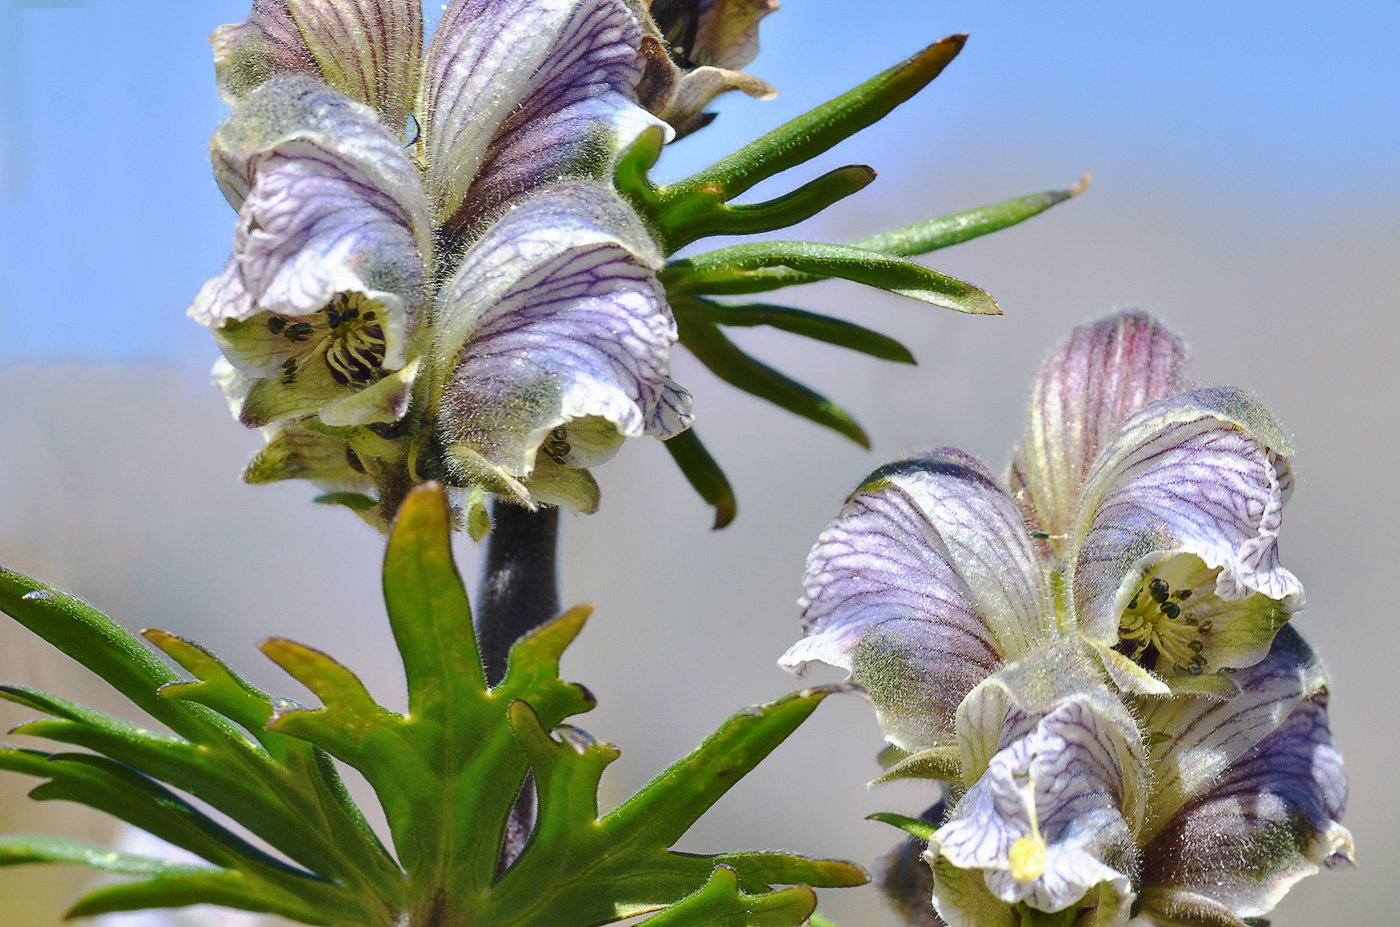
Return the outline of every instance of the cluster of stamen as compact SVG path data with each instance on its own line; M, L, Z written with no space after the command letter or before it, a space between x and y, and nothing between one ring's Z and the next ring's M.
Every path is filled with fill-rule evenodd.
M1190 587L1172 591L1167 580L1155 575L1130 601L1120 621L1119 632L1120 639L1119 650L1148 669L1155 669L1166 660L1171 660L1171 668L1175 673L1199 676L1207 671L1208 661L1204 654L1204 640L1213 630L1213 621L1200 619L1185 608L1184 603L1193 595Z
M550 459L559 464L564 464L571 450L571 446L567 440L567 434L563 425L553 428L541 449Z
M376 379L380 372L386 352L385 334L373 302L360 293L340 293L319 314L325 317L326 327L320 353L333 379L342 386L366 384ZM308 321L293 322L284 316L271 315L267 324L270 332L293 344L308 343L316 333L317 326ZM281 381L287 385L295 384L305 358L290 357L281 364Z

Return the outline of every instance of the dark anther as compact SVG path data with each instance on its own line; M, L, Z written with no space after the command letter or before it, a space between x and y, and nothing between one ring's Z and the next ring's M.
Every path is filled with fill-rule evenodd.
M268 320L268 329L275 335L281 333L287 324L287 320L283 317L273 315Z
M1199 623L1198 632L1201 634L1209 634L1213 628L1213 621L1207 620Z
M353 449L347 445L345 450L346 452L346 460L347 464L350 468L358 473L364 474L366 472L363 464L359 457Z
M1178 618L1180 614L1180 610L1179 606L1171 602L1161 603L1160 610L1169 620L1174 620Z
M1188 598L1192 595L1192 590L1189 588L1185 588L1179 590L1174 593L1175 597L1180 600L1184 600Z
M1198 640L1193 640L1188 642L1188 647L1195 653L1199 654L1203 649L1203 643Z
M1160 604L1166 602L1170 589L1169 584L1164 580L1159 577L1153 579L1149 584L1149 588L1150 594L1154 601Z

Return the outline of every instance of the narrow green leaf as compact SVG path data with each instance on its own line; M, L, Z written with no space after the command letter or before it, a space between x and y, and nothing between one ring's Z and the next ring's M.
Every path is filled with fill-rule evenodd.
M467 714L485 701L487 687L476 640L470 603L451 554L451 515L442 488L429 483L410 492L399 509L386 551L384 566L384 593L393 631L403 662L408 684L410 714L450 728L455 716Z
M566 648L575 640L592 612L592 605L579 605L531 631L512 645L508 655L506 676L491 694L493 700L507 705L517 699L527 701L546 728L553 728L565 718L591 710L596 704L592 696L580 685L563 682L559 677L559 662Z
M183 681L137 638L85 601L12 570L0 568L0 608L46 641L105 680L145 712L190 739L208 738L218 730L218 735L247 739L227 722L201 708L159 698L156 691L163 685Z
M790 270L822 278L835 277L861 283L944 308L972 314L1002 314L993 297L970 284L904 259L852 246L798 241L764 241L731 246L669 263L660 276L668 291L683 295L730 295L760 292L791 285L787 278Z
M850 165L832 170L786 194L770 200L751 204L731 204L718 185L712 184L686 190L685 196L663 197L661 206L650 216L668 255L703 237L723 235L753 235L790 227L814 216L843 199L863 189L876 178L875 170L863 165Z
M1086 173L1072 188L1042 192L1006 200L971 210L915 223L850 242L852 246L904 257L916 256L957 244L1016 225L1058 204L1075 197L1087 190L1092 175Z
M63 800L87 805L142 829L219 866L299 875L303 873L262 852L153 780L115 761L87 754L51 754L0 745L0 768L47 779L29 793L34 800Z
M329 505L341 505L358 512L368 511L379 504L377 499L362 493L341 491L323 494L314 498L312 502Z
M895 339L844 320L789 307L769 304L724 304L701 299L681 297L672 301L672 307L677 317L691 316L712 324L734 327L766 326L863 353L880 359L910 364L916 363L912 353Z
M199 904L213 904L258 913L276 914L306 924L324 927L383 927L385 912L358 908L337 895L331 886L311 890L312 898L305 898L266 883L251 880L241 873L224 869L200 872L170 873L151 878L102 886L86 893L64 914L67 919L94 917L102 914L156 908L171 908Z
M567 726L556 729L557 742L541 725L539 717L527 703L518 700L509 707L512 728L534 774L538 793L538 810L531 842L549 855L562 855L560 851L586 855L601 835L593 826L598 819L597 791L605 768L619 757L619 751L611 745L597 742L580 730Z
M641 921L638 927L799 927L812 913L817 905L816 893L810 888L802 886L756 895L747 895L740 892L737 872L727 867L718 866L705 886L660 912Z
M869 440L862 429L849 414L825 397L744 353L725 337L716 326L705 324L689 324L680 327L680 342L717 376L734 386L835 431L865 448L869 448Z
M195 677L195 681L165 684L159 691L160 697L201 704L236 722L255 737L264 740L264 727L273 714L273 701L271 696L248 683L212 653L195 643L157 629L146 629L141 634Z
M628 839L648 842L669 848L698 818L785 739L811 714L822 700L835 691L844 691L844 686L823 686L805 689L769 703L747 708L736 713L689 755L676 762L600 821L600 826L609 832L632 835Z
M938 827L923 820L895 813L879 812L867 816L867 820L878 821L896 827L917 838L927 842L932 838Z
M110 872L132 875L147 875L171 873L209 873L208 866L184 864L118 852L110 849L65 838L35 835L0 835L0 867L38 863L61 863L78 865Z
M728 201L765 179L823 153L845 138L878 121L933 80L964 46L966 35L956 35L946 38L840 96L790 121L720 161L670 188L676 196L708 184L717 184Z
M691 428L665 441L664 445L688 481L706 503L714 507L715 517L713 528L717 530L725 527L732 522L737 513L737 501L733 489L723 471L698 438L695 429Z

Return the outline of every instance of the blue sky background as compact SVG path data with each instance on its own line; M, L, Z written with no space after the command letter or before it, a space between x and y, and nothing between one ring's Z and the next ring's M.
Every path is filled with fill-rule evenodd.
M965 54L921 96L829 160L866 160L886 175L868 194L900 201L891 184L936 185L971 168L1015 178L997 196L1071 183L1087 167L1096 170L1095 197L1145 190L1234 216L1255 214L1263 224L1388 223L1400 204L1400 59L1392 46L1400 30L1400 6L1393 3L993 3L874 0L867 3L791 0L763 28L763 54L751 69L784 91L770 104L729 98L716 125L669 152L660 173L678 177L953 31L973 33ZM233 217L209 177L204 143L224 112L215 94L207 35L215 25L244 17L247 0L0 1L0 361L159 362L204 372L213 344L182 313L203 280L219 271L230 244ZM951 210L980 203L954 186L939 191ZM919 217L892 214L890 225Z

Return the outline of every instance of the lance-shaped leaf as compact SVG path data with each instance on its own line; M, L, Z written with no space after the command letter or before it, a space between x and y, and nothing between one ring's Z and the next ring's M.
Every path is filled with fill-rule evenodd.
M753 895L743 893L739 887L738 874L730 867L718 866L703 887L662 911L640 922L639 927L760 927L796 927L806 922L815 910L817 900L815 892L807 886L798 886L783 890Z
M861 165L849 165L829 172L776 199L753 204L730 204L725 190L718 184L706 184L675 191L655 184L647 174L657 162L664 142L663 135L658 127L642 134L620 159L614 175L617 188L646 220L667 255L704 236L757 234L798 224L868 185L877 176L871 168Z
M737 502L733 489L723 471L701 442L692 428L663 442L666 448L686 478L705 502L715 508L715 520L712 528L717 530L725 527L732 522L737 512Z
M668 849L697 819L798 726L825 696L842 687L821 687L737 713L692 754L673 765L618 808L599 819L595 790L603 771L618 755L616 748L596 742L579 730L562 729L557 740L548 734L527 704L517 702L511 712L516 734L537 776L540 812L533 839L492 890L491 915L504 923L548 923L562 927L602 922L668 905L701 888L719 863L733 868L744 891L766 891L772 884L855 885L868 881L864 871L846 862L807 859L778 853L734 853L708 857L677 853ZM538 889L542 879L574 887L567 897L540 899Z
M876 122L927 85L958 53L967 39L963 34L948 37L853 89L772 131L733 154L670 188L670 196L683 197L698 188L712 184L722 190L726 199L731 199L765 179L820 155L842 140Z
M862 429L849 414L826 398L744 353L725 337L716 326L704 323L687 325L681 329L681 343L717 376L734 386L843 435L865 448L869 448L869 440Z
M114 816L223 868L206 870L197 876L220 875L229 888L220 903L249 910L279 912L310 923L328 923L323 917L342 919L347 923L372 925L374 908L333 884L291 867L253 847L173 793L126 766L101 757L84 754L51 754L0 746L0 768L48 779L30 793L35 800L65 800L83 804ZM167 879L178 881L192 877L190 873L168 873L139 884L158 886ZM159 890L138 907L172 903ZM82 862L72 852L64 859L50 861Z
M975 286L909 261L852 246L796 241L770 241L731 246L669 263L660 276L669 291L685 295L729 295L761 292L789 285L782 277L789 269L816 275L845 279L960 312L995 315L1002 313L992 297Z
M766 326L863 353L880 359L911 364L916 363L912 353L895 339L844 320L789 307L762 303L744 304L729 304L694 298L679 297L672 300L672 309L682 327L691 320L732 327L749 327Z
M1058 204L1077 196L1087 189L1090 175L1086 175L1071 188L1038 193L1010 199L974 209L925 220L851 241L846 245L895 256L912 257L955 245L1014 226ZM765 288L769 289L813 283L828 278L824 275L790 269L777 268L766 271L764 276Z
M915 223L852 241L851 245L889 254L909 257L951 246L1016 225L1058 204L1075 197L1087 190L1092 175L1087 173L1073 186L1066 189L1047 191L1005 200L978 208Z

